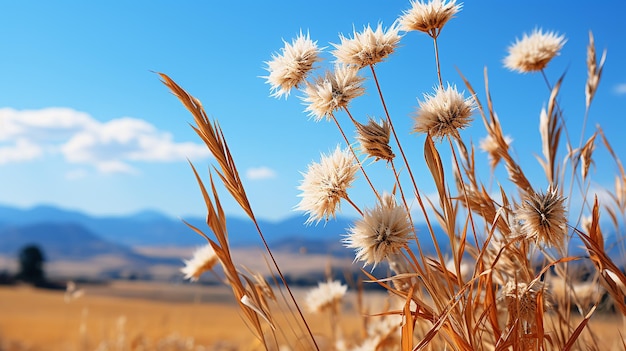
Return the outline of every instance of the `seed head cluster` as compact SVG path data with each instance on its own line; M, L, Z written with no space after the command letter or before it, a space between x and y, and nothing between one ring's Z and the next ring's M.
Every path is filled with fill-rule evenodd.
M375 158L376 161L382 159L386 161L391 161L395 156L389 144L390 136L390 125L385 119L378 123L372 119L370 119L366 125L357 122L356 126L357 130L357 139L359 142L362 151L369 156Z
M355 178L359 168L352 153L347 149L341 150L338 145L334 152L330 155L322 155L320 162L310 164L302 182L298 189L303 192L298 196L303 197L295 209L306 212L309 216L306 222L308 224L333 217L338 209L342 198L348 198L347 190L351 185Z
M504 146L493 136L490 134L481 140L479 144L480 149L488 154L490 162L491 167L495 168L500 161L502 157L503 152L506 152L509 146L513 141L510 136L503 136Z
M436 38L445 24L457 13L461 10L463 4L456 4L456 0L433 0L426 3L419 0L411 1L411 9L404 11L399 20L402 30L407 31L420 31L429 34L431 37Z
M438 86L433 95L428 94L424 94L425 101L419 101L419 108L416 114L414 126L414 132L425 133L440 139L447 136L458 137L460 129L466 128L472 120L472 113L475 108L475 102L473 97L464 98L463 94L458 92L455 86L449 86L445 88Z
M343 240L346 247L356 249L355 261L364 261L364 265L373 264L373 268L390 255L398 252L405 247L413 232L411 223L405 208L397 205L393 196L387 193L382 196L381 202L373 209L364 211L363 217L356 222L353 227L350 228L347 237Z
M509 281L503 288L502 293L509 315L509 321L518 320L533 324L536 322L536 315L538 303L538 294L543 288L543 283L540 282L530 285L521 282ZM545 303L546 299L544 299L544 308L548 307Z
M185 279L188 279L192 281L197 281L203 273L213 268L213 266L218 262L218 258L215 252L211 246L207 244L197 249L190 260L184 260L185 265L180 271L185 275Z
M558 55L566 41L565 37L554 32L544 32L540 29L535 29L530 35L524 34L521 40L519 39L508 48L508 55L504 60L505 67L513 71L524 73L539 71L543 70L552 59Z
M359 96L363 95L364 91L362 84L365 79L358 75L358 68L342 64L338 64L333 71L326 71L325 75L317 78L313 83L307 83L304 91L305 95L302 100L308 105L305 110L317 122L325 118L331 120L334 112L342 108L346 108L351 100Z
M305 299L309 311L315 313L324 311L330 309L336 308L338 304L346 293L347 291L347 286L338 281L334 280L330 280L326 282L320 282L317 287L308 292Z
M311 40L309 34L303 35L302 32L290 44L285 42L280 54L273 54L271 61L266 62L269 75L264 77L266 81L271 87L270 91L272 96L277 97L288 96L293 88L298 88L305 80L308 74L313 68L314 63L320 60L319 54L321 50L317 47L317 43Z
M516 215L518 220L522 222L522 231L528 239L534 239L536 243L552 247L562 248L567 231L567 221L565 205L565 198L560 195L557 187L550 187L545 194L540 192L527 195L524 200Z
M347 38L342 35L340 37L341 43L332 45L337 49L333 53L338 62L349 65L354 65L360 68L378 63L382 61L395 50L401 38L399 34L399 26L394 25L384 31L380 23L374 31L369 25L361 32L354 32L354 38Z

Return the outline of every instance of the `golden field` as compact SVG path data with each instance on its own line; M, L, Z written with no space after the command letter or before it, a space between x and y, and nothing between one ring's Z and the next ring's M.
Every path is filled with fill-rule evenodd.
M232 296L225 287L214 287L142 282L116 282L106 285L85 287L85 296L66 302L64 291L57 291L34 289L28 286L0 286L0 351L35 350L175 350L244 350L263 349L255 340L243 322ZM341 318L344 333L358 333L360 320L352 310ZM325 316L310 316L314 333L329 334ZM355 305L348 302L348 309Z
M85 295L67 302L64 291L39 290L28 286L0 286L0 351L33 350L69 350L262 350L263 346L259 345L245 325L229 291L224 287L143 282L114 282L110 284L84 287ZM590 321L591 329L596 335L599 349L609 349L623 330L622 317L598 314ZM356 313L356 295L348 295L344 312L341 316L341 329L347 338L359 338L363 321ZM307 315L315 335L329 335L326 316ZM367 304L383 305L386 293L367 293L365 299ZM296 295L301 299L305 291L296 289Z

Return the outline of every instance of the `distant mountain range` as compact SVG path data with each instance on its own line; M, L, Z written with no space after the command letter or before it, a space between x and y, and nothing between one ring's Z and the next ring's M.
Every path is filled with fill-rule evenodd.
M0 253L9 234L27 228L29 233L36 227L38 233L45 232L48 225L49 237L56 238L61 235L69 242L78 239L74 233L81 227L86 232L112 243L128 246L190 246L206 244L205 239L198 235L184 223L182 219L175 219L154 211L146 211L127 216L118 216L98 217L75 211L66 210L51 206L39 206L28 209L20 209L0 205ZM353 224L352 220L340 217L317 225L304 225L306 218L302 216L296 216L277 222L260 220L259 225L268 243L283 246L299 241L322 243L340 242L349 227ZM227 221L230 242L233 247L259 246L259 235L251 220L228 216ZM184 218L184 220L202 230L211 237L211 233L203 218ZM427 233L427 229L418 227L418 233ZM39 235L38 240L46 237ZM442 231L438 231L438 235L442 235Z
M51 206L39 206L28 209L0 206L0 256L15 258L22 247L29 244L38 244L43 250L47 260L53 264L73 262L74 266L81 263L101 266L101 270L118 271L130 267L144 275L153 267L176 267L173 271L178 272L183 260L179 257L141 254L139 248L186 248L205 244L206 240L191 229L180 219L175 219L154 211L146 211L131 215L99 217ZM351 260L354 255L353 250L345 248L340 241L353 223L351 219L339 218L315 225L304 225L306 217L296 216L279 222L260 220L259 225L266 239L273 251L294 254L323 255ZM261 242L256 228L250 220L230 216L226 221L232 248L261 248ZM209 237L213 236L202 218L184 218L187 222L203 230ZM432 245L423 245L424 251L432 251ZM426 233L426 228L418 228L418 233Z
M175 219L154 211L146 211L127 216L111 216L103 217L91 216L81 212L66 210L51 206L39 206L29 209L21 209L4 206L0 206L0 234L6 228L18 227L38 223L72 224L79 225L100 237L114 242L130 246L185 246L200 245L205 243L205 239L198 235L185 224L182 219ZM304 226L305 217L294 217L278 222L260 220L260 226L269 242L295 236L321 240L328 239L338 240L352 222L345 219L340 219L316 226ZM240 246L253 245L259 237L257 232L250 220L233 217L228 217L227 224L231 246ZM184 218L184 220L211 235L204 218Z
M38 206L27 210L0 205L0 263L3 256L14 259L21 248L28 244L38 244L44 251L48 262L59 263L73 262L75 268L86 262L101 268L100 274L104 271L107 276L114 276L131 268L140 275L151 276L158 274L180 275L179 269L182 265L182 258L178 255L149 254L144 248L184 249L205 244L206 240L191 229L180 219L175 219L154 211L146 211L131 215L99 217L50 206ZM277 222L260 220L259 225L272 251L293 255L303 254L333 257L350 261L354 256L353 250L344 247L340 241L354 221L342 217L317 225L305 225L305 216L296 216ZM250 220L234 217L227 217L227 226L231 246L247 252L252 248L261 248L261 242L255 227ZM427 255L435 252L428 230L424 225L416 225L422 251ZM434 231L443 252L449 252L448 238L437 226ZM209 237L213 236L202 218L184 218L187 222L203 230ZM584 254L578 241L572 245L572 254ZM614 247L612 254L620 255L619 247ZM0 267L0 271L7 268Z

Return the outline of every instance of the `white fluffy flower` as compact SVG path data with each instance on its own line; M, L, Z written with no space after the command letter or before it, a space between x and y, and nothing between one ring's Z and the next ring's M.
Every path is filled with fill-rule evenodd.
M217 262L218 258L215 252L211 246L208 244L197 249L190 260L184 260L185 266L181 270L184 275L185 275L185 279L188 279L192 281L197 281L203 273L211 269Z
M336 280L330 281L324 282L320 282L317 287L309 291L306 297L306 304L309 310L314 313L323 311L330 308L336 308L338 304L345 294L347 290L347 286Z
M269 75L264 77L267 83L271 85L271 95L277 97L288 96L292 88L297 88L303 83L307 75L312 69L315 62L320 61L318 48L316 42L311 40L309 34L303 35L302 31L297 38L293 40L291 44L285 42L280 54L273 54L271 61L266 62Z
M530 35L524 34L522 39L518 40L508 48L509 55L504 59L504 64L508 69L522 73L526 73L536 71L540 71L545 68L549 61L557 55L566 41L565 37L554 32L548 32L544 33L541 29L535 29Z

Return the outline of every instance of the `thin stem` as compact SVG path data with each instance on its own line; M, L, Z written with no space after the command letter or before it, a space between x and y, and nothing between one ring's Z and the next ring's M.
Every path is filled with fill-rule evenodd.
M440 88L441 87L443 87L443 83L441 73L440 67L439 52L438 47L437 36L433 36L433 38L435 53L436 64L438 79Z
M380 200L380 196L363 167L357 155L337 119L333 114L332 118L337 126L347 145L353 155L361 170L366 180L375 194L377 199ZM354 121L354 119L348 109L344 106L344 110L350 118L350 119Z
M579 142L579 149L582 148L583 143L584 139L584 136L589 113L589 108L586 108L584 116L583 121L580 139Z
M317 351L321 351L316 341L311 329L306 320L301 309L298 304L292 292L271 251L254 215L252 213L252 219L259 234L261 238L263 244L274 266L275 267L283 285L284 285L289 294L292 301L293 301L297 311L304 324L311 339Z
M460 183L465 201L468 205L468 214L472 228L472 230L476 246L476 247L480 247L476 234L475 224L473 218L472 211L469 204L470 204L467 192L465 188L465 182L461 179ZM460 178L462 174L460 166L452 141L450 137L448 137L450 147L457 170Z
M576 170L578 162L576 160L573 164L568 193L567 202L567 208L570 208L572 198L574 183L577 183L582 194L586 194L581 180L577 175ZM558 111L567 140L567 145L572 145L570 139L566 124L562 114L562 110L555 98L555 105ZM576 226L578 226L582 217L584 206L587 202L587 195L583 196L584 201L579 213ZM552 86L548 79L544 69L541 70L542 76L550 92L552 92ZM569 255L569 245L565 244L565 248L559 248L559 253L563 256ZM563 267L564 276L567 277L569 274L569 266L568 262L564 262ZM566 316L568 319L571 311L570 307L571 301L567 298L566 305ZM581 133L581 139L580 144L582 147L583 136ZM586 122L587 114L585 114L585 124ZM572 231L571 236L575 235ZM584 134L584 125L583 127L583 132ZM570 159L571 161L571 154Z
M348 203L352 205L354 209L358 212L361 217L363 216L363 213L357 205L347 196L346 196L342 198L348 202Z
M444 258L439 246L431 223L416 183L414 176L396 132L394 125L390 117L375 70L373 65L370 65L370 67L385 114L387 120L390 126L391 131L399 150L405 165L414 189L415 195L423 214L439 259L441 264L445 264ZM449 286L452 290L452 285Z
M421 245L417 239L417 233L414 222L412 218L411 211L407 201L402 187L400 182L399 175L395 166L395 161L394 163L393 158L390 162L396 181L397 186L400 191L402 200L408 215L412 228L412 229L415 234L415 240L421 260L425 263L425 257L422 250ZM415 262L416 266L418 266L417 262Z

